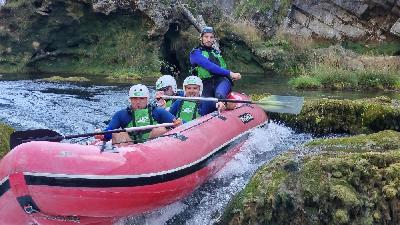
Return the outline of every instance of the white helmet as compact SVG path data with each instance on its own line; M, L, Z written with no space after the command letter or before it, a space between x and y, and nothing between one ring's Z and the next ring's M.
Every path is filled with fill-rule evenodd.
M131 87L129 91L129 98L136 97L145 97L149 98L149 92L148 88L144 85L142 84L136 84Z
M156 82L156 90L158 90L165 87L171 86L174 93L178 92L177 91L177 85L176 81L174 77L170 75L162 75Z
M199 77L195 76L189 76L184 80L183 85L184 94L186 95L185 88L186 85L198 85L200 88L200 94L199 92L200 96L201 96L203 89L203 85L202 81Z

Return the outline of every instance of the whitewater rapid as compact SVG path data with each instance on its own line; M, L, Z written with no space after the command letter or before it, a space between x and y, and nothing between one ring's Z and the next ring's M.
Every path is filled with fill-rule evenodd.
M103 86L59 83L44 82L36 80L21 80L19 81L0 81L0 122L7 123L18 130L37 129L41 128L54 130L64 135L79 134L92 132L97 128L104 128L114 112L128 106L127 94L130 86ZM157 225L166 224L212 224L218 221L224 208L236 193L243 189L258 168L280 154L310 139L308 134L298 134L286 126L272 122L253 131L249 139L238 154L219 172L210 180L185 199L149 213L138 216L124 218L116 222L116 225L147 224ZM93 138L77 140L68 140L68 142L90 142Z

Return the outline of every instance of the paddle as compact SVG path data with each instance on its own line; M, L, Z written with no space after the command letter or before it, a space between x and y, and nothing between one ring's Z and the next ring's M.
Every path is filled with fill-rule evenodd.
M23 143L31 141L43 141L60 142L61 140L68 139L83 137L88 137L97 135L101 135L109 133L131 132L147 130L160 127L169 127L174 126L174 123L161 123L163 124L150 125L138 127L134 127L121 129L117 129L106 131L97 132L81 134L73 135L63 136L55 131L47 129L39 129L13 132L10 136L10 150L17 146Z
M193 97L171 96L162 96L162 98L167 99L178 99L196 101L203 101L224 102L244 103L253 104L257 104L266 111L271 112L284 113L295 114L299 114L302 108L304 101L304 97L290 96L271 95L261 99L257 101L246 100L230 99L221 99L210 97Z

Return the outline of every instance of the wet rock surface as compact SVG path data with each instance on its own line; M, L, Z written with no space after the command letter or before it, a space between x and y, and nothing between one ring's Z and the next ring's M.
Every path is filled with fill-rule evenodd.
M393 131L383 131L375 134L325 140L315 140L282 155L260 169L241 193L237 195L225 212L225 217L219 224L374 224L397 224L400 218L398 212L400 198L398 192L400 183L398 177L400 161L400 147L397 141L400 137L400 133Z
M271 114L271 118L281 121L303 132L309 132L318 135L334 133L346 133L351 134L370 133L388 129L400 131L400 114L399 101L385 97L379 97L371 99L349 100L325 99L306 99L304 106L300 114L296 116L284 114Z

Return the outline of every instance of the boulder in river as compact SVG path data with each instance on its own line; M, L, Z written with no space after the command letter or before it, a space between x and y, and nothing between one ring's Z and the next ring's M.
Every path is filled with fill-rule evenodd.
M259 169L247 186L232 200L225 212L220 224L290 224L294 225L307 224L399 224L400 220L400 182L399 178L400 168L400 132L387 130L373 134L323 140L315 140L282 155Z

